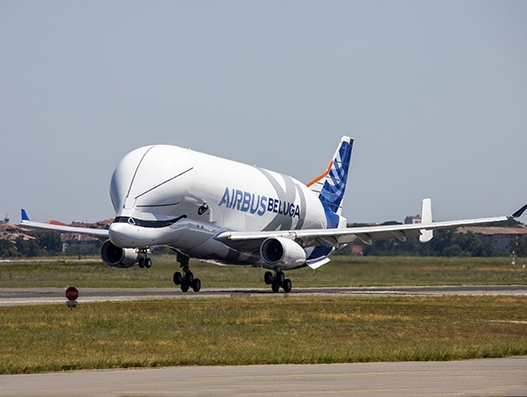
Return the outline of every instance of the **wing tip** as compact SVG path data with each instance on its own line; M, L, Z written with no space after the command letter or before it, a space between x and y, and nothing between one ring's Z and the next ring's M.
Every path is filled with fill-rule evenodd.
M512 218L517 218L521 217L523 213L527 210L527 204L526 204L518 210L512 214Z

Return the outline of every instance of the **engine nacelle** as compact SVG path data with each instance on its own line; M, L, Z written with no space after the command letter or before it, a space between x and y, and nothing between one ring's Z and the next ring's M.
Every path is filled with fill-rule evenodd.
M303 264L306 260L306 253L302 247L294 241L290 239L282 237L272 237L265 240L261 245L260 250L260 254L262 258L267 264L274 265L278 265L283 268L293 268Z
M138 262L141 256L135 249L131 248L122 248L115 246L109 239L101 246L101 258L104 263L112 267L127 268L134 266L134 264Z

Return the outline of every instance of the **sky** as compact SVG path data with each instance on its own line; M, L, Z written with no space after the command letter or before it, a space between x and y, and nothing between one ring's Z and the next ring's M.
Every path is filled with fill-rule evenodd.
M434 220L445 220L508 215L527 202L526 166L527 116L527 1L210 1L0 1L0 219L7 213L13 222L20 222L20 208L26 208L32 220L95 221L114 216L109 196L109 183L114 168L129 151L141 146L160 143L176 145L281 172L307 183L325 170L342 135L355 138L343 214L352 222L403 221L405 216L419 213L422 198L432 197Z

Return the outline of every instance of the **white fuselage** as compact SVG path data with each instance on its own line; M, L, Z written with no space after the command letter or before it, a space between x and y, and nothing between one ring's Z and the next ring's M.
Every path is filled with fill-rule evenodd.
M320 199L306 185L289 176L260 168L174 146L157 145L138 148L123 158L113 173L110 192L116 215L116 222L111 225L109 234L112 243L121 248L140 248L158 245L170 246L189 256L227 264L264 264L258 256L235 251L212 237L223 231L260 231L314 229L322 229L327 227L326 217Z

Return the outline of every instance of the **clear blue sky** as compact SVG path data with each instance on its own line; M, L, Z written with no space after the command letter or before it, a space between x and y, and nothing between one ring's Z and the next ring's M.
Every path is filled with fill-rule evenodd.
M133 148L153 143L174 144L283 172L307 182L324 170L341 135L351 135L355 140L344 214L351 221L403 220L406 215L419 213L421 198L432 197L434 218L440 220L508 214L527 202L526 166L527 116L527 2L523 1L198 1L0 1L0 219L6 212L17 223L23 206L35 220L92 221L114 216L108 193L111 174L121 158Z

